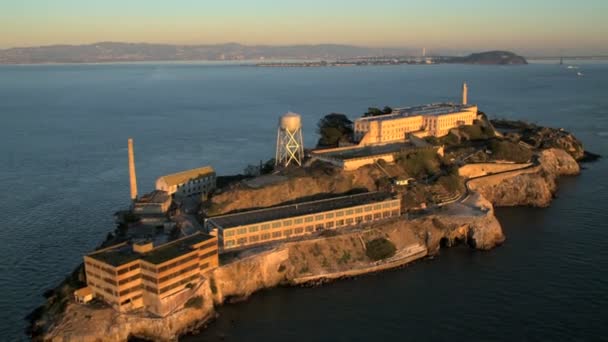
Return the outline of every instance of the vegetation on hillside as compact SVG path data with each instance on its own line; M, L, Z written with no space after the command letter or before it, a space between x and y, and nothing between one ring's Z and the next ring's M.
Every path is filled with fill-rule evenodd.
M394 244L390 241L384 238L377 238L366 243L366 254L372 261L377 261L392 257L396 253L396 248Z
M511 161L519 163L527 162L531 159L532 155L532 151L528 148L521 145L520 144L505 140L492 140L489 145L489 147L492 152L493 159L498 160L504 160Z
M378 108L374 107L369 107L367 113L366 111L363 115L363 117L370 117L384 115L389 114L392 112L392 108L388 106L385 106L382 110Z
M337 147L341 143L347 143L352 141L353 128L352 127L353 122L349 120L346 115L337 113L331 113L320 119L317 125L317 132L320 136L316 147Z
M425 178L435 174L440 171L440 162L439 157L434 149L423 149L425 150L405 151L398 154L396 160L397 162L409 176L416 178Z

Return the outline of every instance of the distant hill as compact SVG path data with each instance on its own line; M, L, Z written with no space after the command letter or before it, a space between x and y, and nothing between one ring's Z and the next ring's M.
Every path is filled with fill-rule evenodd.
M372 48L333 44L276 46L248 46L235 43L208 45L184 45L102 42L93 44L81 45L57 45L37 47L13 48L0 50L0 64L64 63L109 62L132 61L172 61L265 59L330 59L377 56L394 56L412 53L406 49L390 49Z
M0 64L72 63L130 62L141 61L185 61L208 60L212 61L231 60L263 60L298 59L327 60L361 58L372 58L379 57L390 58L404 56L418 56L420 51L411 49L385 48L372 48L347 45L332 44L276 46L258 45L250 46L234 43L206 45L185 45L134 43L101 42L92 44L80 45L57 45L34 47L13 48L0 50ZM508 51L492 51L472 54L466 57L454 57L450 56L432 57L444 63L497 64L527 64L526 60L522 57Z
M516 54L512 52L506 51L487 51L489 52L474 53L468 56L464 57L454 57L448 62L455 63L476 64L499 65L526 64L528 63L525 58Z

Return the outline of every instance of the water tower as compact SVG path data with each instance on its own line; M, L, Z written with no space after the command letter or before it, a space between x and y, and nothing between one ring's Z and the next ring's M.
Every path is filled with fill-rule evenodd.
M295 113L289 112L280 117L277 135L276 156L275 166L281 165L284 166L288 166L292 163L295 163L301 167L304 154L303 146L301 116Z

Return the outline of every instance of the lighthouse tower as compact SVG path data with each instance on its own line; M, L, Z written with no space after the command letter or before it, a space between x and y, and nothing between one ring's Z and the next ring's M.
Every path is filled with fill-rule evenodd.
M468 100L468 88L466 82L462 84L462 104L465 105L467 104Z

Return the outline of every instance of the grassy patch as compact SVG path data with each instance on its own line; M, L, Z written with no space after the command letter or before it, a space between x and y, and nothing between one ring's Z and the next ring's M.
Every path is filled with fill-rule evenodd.
M371 260L376 261L385 259L393 256L396 252L396 248L394 244L390 241L384 238L377 238L366 243L366 254Z
M492 152L492 155L495 160L504 160L516 162L521 163L529 161L532 156L532 151L525 147L513 142L505 140L494 140L490 142L490 148Z
M345 264L349 262L351 258L350 252L345 250L344 250L341 256L338 260L338 263L341 264Z

